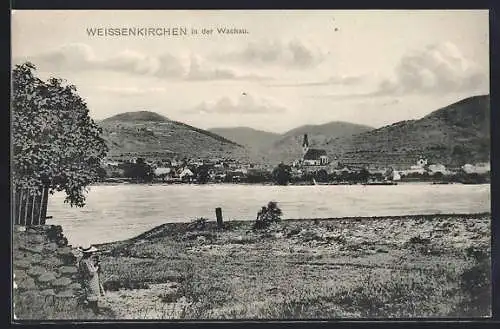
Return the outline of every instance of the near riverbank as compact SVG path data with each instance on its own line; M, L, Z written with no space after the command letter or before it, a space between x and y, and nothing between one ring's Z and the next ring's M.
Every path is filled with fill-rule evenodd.
M253 230L251 221L229 222L220 230L214 222L172 223L161 225L132 239L100 245L104 285L108 293L101 302L102 307L111 311L117 319L255 319L399 317L466 317L489 316L491 303L490 248L490 214L473 214L469 215L439 215L336 219L286 220L260 231Z

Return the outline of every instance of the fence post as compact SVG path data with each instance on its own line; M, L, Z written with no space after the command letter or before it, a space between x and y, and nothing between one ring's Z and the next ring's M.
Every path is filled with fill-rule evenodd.
M39 198L38 211L38 225L41 225L42 221L42 202L45 191L45 186L43 186L42 189L41 194Z
M215 210L216 214L217 224L219 228L222 228L223 226L223 222L222 209L219 207L218 206Z
M11 221L13 218L14 222L13 225L17 224L16 223L16 197L17 189L15 184L13 184L13 190L12 188L13 193L12 196L11 213Z
M19 189L20 194L19 197L19 202L18 200L19 205L17 213L18 217L17 215L16 223L19 225L21 225L22 202L23 196L23 189Z
M46 222L48 201L48 192L49 188L48 185L45 185L43 192L44 192L41 199L42 203L41 208L41 218L42 220L40 224L44 226Z
M26 191L26 200L24 212L24 226L27 226L28 207L29 203L29 193L27 188Z
M32 202L31 217L30 221L31 225L36 225L35 223L34 216L34 212L36 199L37 195L35 194L33 194L32 197Z

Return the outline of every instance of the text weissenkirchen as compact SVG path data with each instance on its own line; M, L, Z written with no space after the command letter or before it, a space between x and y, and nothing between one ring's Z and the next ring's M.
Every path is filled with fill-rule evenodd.
M93 37L155 37L186 36L189 34L212 34L215 29L206 29L208 28L201 29L202 33L195 29L188 30L188 27L93 27L86 29L88 36ZM248 30L241 28L217 27L214 31L218 34L249 34ZM209 33L202 31L208 31Z
M131 36L136 37L149 37L153 36L154 37L183 36L188 35L188 29L185 27L125 27L121 28L117 27L96 27L92 28L87 28L87 32L88 36L95 37L118 37L123 36L127 37Z

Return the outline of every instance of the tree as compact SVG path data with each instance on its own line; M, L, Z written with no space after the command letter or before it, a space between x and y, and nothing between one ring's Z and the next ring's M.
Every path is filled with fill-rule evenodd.
M286 185L290 182L291 176L291 170L290 166L288 166L282 163L280 163L273 171L272 175L273 177L274 182L275 182L279 185Z
M38 194L42 186L47 186L51 195L56 191L65 191L67 198L64 200L74 206L82 207L85 203L85 197L84 193L87 186L97 181L101 161L105 156L108 149L101 135L101 130L89 116L89 111L85 102L76 92L76 87L72 85L65 85L61 79L52 78L45 82L40 79L35 75L36 67L28 62L21 65L16 65L12 73L12 103L13 181L17 187L29 189Z
M370 173L366 168L362 168L358 174L357 177L360 182L366 183L370 177Z
M282 210L278 206L276 201L270 201L267 206L263 206L257 214L256 220L254 224L254 229L261 229L269 227L272 223L281 221Z
M208 182L210 178L209 170L207 166L199 166L197 172L197 182L201 184L204 184Z
M154 172L151 166L145 162L144 158L137 158L135 163L129 163L125 164L124 169L124 176L126 177L135 179L138 182L151 182L154 177Z
M328 180L328 174L326 170L324 169L320 169L319 171L315 172L315 179L320 182L327 182Z

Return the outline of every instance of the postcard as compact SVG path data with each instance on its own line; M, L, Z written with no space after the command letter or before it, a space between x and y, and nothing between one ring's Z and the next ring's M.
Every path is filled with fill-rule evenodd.
M12 15L12 98L11 117L12 149L12 299L14 320L235 320L479 318L491 317L491 257L489 15L487 10L72 10L13 10Z

